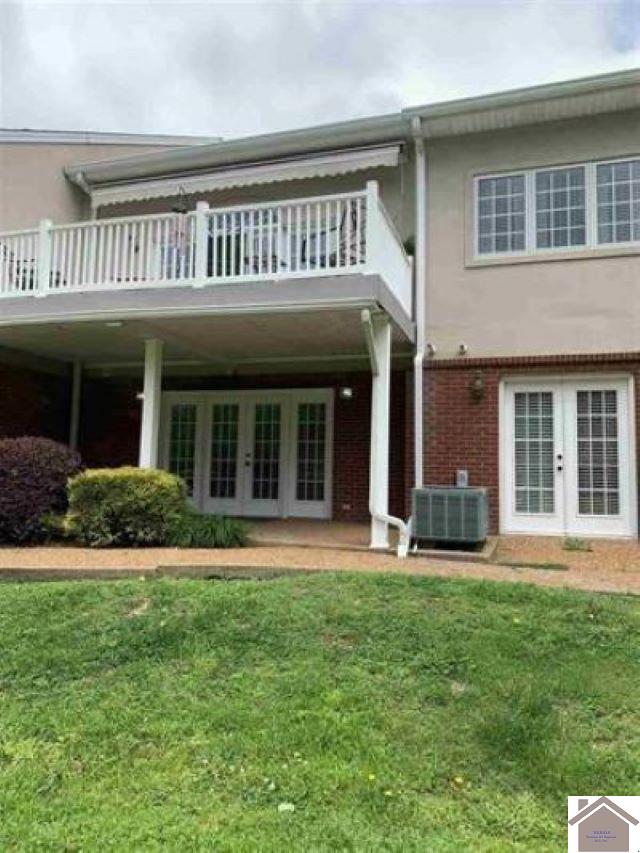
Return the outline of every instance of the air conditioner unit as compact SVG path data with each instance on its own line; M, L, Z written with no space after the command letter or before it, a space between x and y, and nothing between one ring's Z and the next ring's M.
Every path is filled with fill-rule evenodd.
M463 544L478 544L486 541L488 530L488 503L486 489L480 488L466 488L442 486L434 486L412 490L413 538L444 542L455 542Z

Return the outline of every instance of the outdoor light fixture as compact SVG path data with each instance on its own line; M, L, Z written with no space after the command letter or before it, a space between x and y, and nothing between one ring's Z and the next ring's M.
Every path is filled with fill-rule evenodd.
M485 394L485 378L483 372L476 372L470 382L468 387L470 396L473 401L478 402L484 398Z
M339 390L339 395L340 399L345 400L351 400L353 397L353 389L350 387L341 387Z
M458 351L458 355L462 357L468 354L468 346L464 342L459 344Z

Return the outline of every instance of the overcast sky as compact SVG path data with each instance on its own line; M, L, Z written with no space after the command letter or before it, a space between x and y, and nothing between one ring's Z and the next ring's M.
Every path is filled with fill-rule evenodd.
M238 136L392 111L405 106L640 66L640 0L482 0L427 2L250 2L133 2L0 2L0 126Z

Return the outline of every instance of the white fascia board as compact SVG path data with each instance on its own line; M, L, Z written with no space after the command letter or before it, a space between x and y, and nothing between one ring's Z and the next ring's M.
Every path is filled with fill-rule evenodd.
M0 144L54 144L77 145L110 145L176 147L199 145L218 142L221 137L208 137L180 135L79 131L66 131L0 128Z

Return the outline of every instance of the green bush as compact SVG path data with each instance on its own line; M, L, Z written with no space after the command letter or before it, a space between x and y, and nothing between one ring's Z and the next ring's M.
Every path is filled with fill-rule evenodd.
M246 545L248 532L246 525L238 519L212 515L201 515L194 512L185 512L172 523L169 533L168 544L180 548L223 548L242 547Z
M129 546L159 546L167 544L169 531L186 509L186 492L184 483L180 478L160 470L125 467L117 469L98 469L85 471L69 481L69 530L81 543L92 547Z

